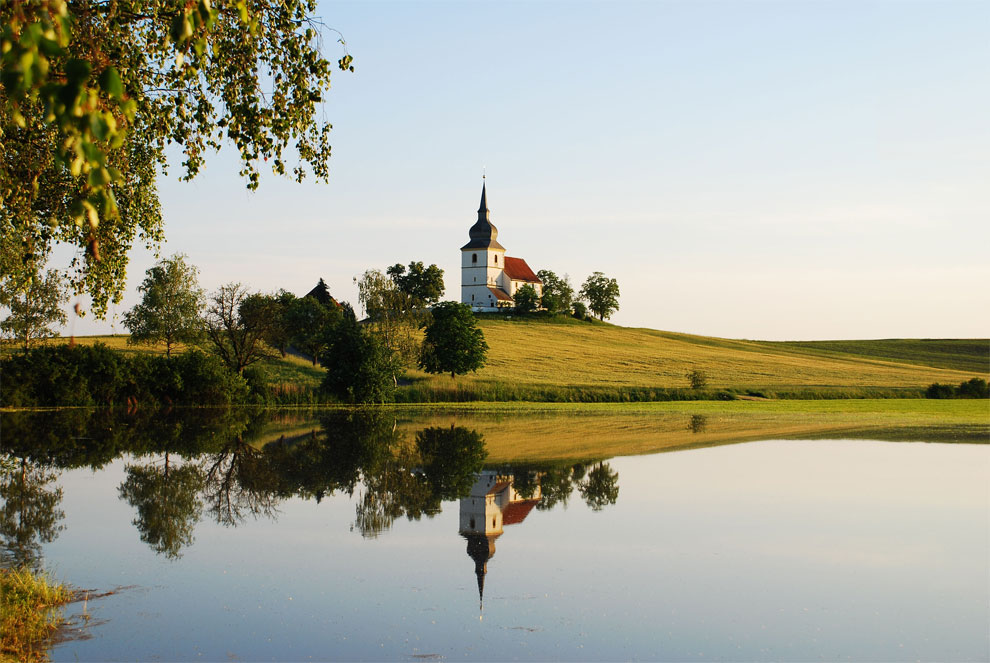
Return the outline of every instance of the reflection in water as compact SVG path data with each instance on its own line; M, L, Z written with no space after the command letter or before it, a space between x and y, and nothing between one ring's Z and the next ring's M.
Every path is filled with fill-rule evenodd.
M127 477L118 490L120 497L137 509L137 518L131 522L138 528L142 541L147 543L157 552L173 560L181 556L180 549L192 543L194 526L198 521L202 512L202 501L199 494L203 486L203 474L201 468L193 462L187 462L175 468L170 459L170 455L166 453L162 464L126 465Z
M3 538L4 550L3 561L5 565L37 567L41 565L41 544L52 542L65 527L60 523L65 517L64 511L59 508L63 495L62 488L49 487L61 474L38 463L30 463L25 457L5 467L0 483L0 495L3 499L3 505L0 509L0 534Z
M483 611L484 582L487 571L487 562L495 555L495 541L503 532L504 527L522 522L530 512L540 501L540 489L538 484L524 496L515 488L512 475L505 475L489 469L478 474L469 494L460 500L459 532L467 541L467 554L474 560L479 594L479 609Z
M705 432L707 425L707 416L697 414L691 416L689 427L692 433L696 434Z

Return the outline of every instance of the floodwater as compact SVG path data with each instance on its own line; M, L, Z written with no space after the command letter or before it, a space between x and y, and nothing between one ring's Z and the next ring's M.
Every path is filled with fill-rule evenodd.
M219 420L202 414L151 421L113 421L77 412L24 419L4 415L1 531L5 564L26 563L49 570L89 598L65 607L70 626L49 653L53 660L109 661L342 660L723 660L984 661L990 658L990 445L847 439L773 439L687 448L653 455L530 464L489 463L484 432L497 424L459 414L454 426L399 425L386 413L323 413L307 434L293 417Z

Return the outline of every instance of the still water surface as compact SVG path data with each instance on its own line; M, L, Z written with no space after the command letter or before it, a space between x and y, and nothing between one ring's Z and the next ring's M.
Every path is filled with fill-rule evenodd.
M53 660L861 660L988 660L990 614L990 449L987 445L851 440L772 440L540 467L478 467L439 457L450 449L470 459L485 437L464 417L457 438L435 432L377 459L360 434L337 446L337 469L329 470L325 439L280 444L293 453L234 446L222 438L209 453L140 449L119 455L89 450L86 463L39 452L5 479L4 530L7 556L26 556L94 597L67 609L76 628L50 652ZM37 520L37 530L16 529L25 516Z

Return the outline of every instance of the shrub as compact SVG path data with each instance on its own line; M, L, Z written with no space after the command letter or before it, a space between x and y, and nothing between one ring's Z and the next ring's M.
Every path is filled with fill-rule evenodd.
M925 396L930 399L944 399L953 398L955 395L955 391L952 385L944 385L937 383L933 383L926 389Z
M706 387L708 383L708 377L705 372L697 369L694 369L686 374L686 376L689 381L691 388L696 389L700 389Z
M987 381L981 378L973 378L968 381L965 381L960 384L957 391L958 397L963 398L986 398L990 397L990 390Z
M588 318L586 305L582 302L574 302L572 305L573 317L581 320L585 320Z

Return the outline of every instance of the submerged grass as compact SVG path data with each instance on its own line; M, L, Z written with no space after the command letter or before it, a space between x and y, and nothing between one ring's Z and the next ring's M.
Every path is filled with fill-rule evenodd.
M52 637L63 620L58 607L72 600L71 592L64 586L53 581L50 577L25 569L0 569L0 653L5 661L40 661L48 659L46 653Z

